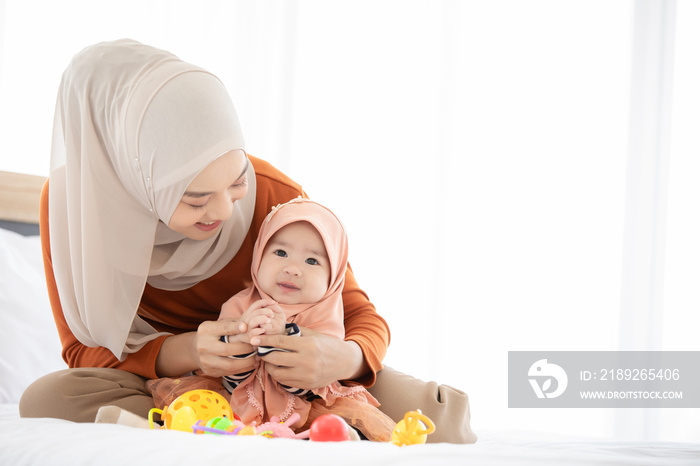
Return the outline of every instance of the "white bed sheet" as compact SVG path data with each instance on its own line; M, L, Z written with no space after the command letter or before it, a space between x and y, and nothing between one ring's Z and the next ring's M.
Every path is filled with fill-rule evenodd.
M0 408L0 465L101 465L207 465L302 464L310 466L371 465L431 466L450 465L602 465L700 465L700 444L623 442L562 437L520 432L480 432L479 441L473 445L431 444L405 447L367 442L323 443L299 440L190 434L184 432L140 429L118 425L98 424L82 424L53 419L19 419L16 404L2 404Z

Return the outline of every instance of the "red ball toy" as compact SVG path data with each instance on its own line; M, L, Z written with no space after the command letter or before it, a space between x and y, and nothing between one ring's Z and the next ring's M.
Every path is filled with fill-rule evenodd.
M312 422L309 433L309 440L321 442L333 442L350 440L348 426L343 418L334 414L325 414L320 416Z

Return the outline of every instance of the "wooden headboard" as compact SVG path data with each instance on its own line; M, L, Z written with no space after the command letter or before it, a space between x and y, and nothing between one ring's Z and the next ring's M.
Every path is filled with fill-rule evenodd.
M0 171L0 220L11 222L38 224L39 220L39 203L41 190L45 182L46 178L41 176Z

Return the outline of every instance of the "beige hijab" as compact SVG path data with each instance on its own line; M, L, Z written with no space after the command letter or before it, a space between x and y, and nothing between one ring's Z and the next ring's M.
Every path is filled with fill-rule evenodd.
M249 163L247 196L235 203L233 215L213 238L202 241L191 240L167 228L169 221L185 190L198 173L219 156L232 150L244 148L244 140L234 106L223 84L209 72L184 62L171 54L127 39L92 45L76 55L64 73L58 95L52 146L49 192L49 219L53 269L65 318L75 336L85 345L107 347L120 361L160 334L136 314L146 282L157 288L172 290L185 289L219 272L236 254L250 227L255 203L255 175Z

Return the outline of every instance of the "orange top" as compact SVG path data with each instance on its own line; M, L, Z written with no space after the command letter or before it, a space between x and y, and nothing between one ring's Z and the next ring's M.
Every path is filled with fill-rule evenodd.
M169 332L175 334L196 330L201 322L218 320L223 302L252 283L250 272L253 247L263 220L274 206L305 194L301 187L267 162L249 156L255 170L257 183L255 211L250 229L238 252L227 266L213 276L185 290L175 291L156 289L147 284L137 313L159 331ZM48 210L48 180L41 193L40 227L44 262L49 298L63 348L62 356L70 367L108 367L121 369L149 378L158 378L155 369L156 357L166 336L160 337L147 343L140 351L130 354L121 362L105 347L88 347L79 342L70 330L63 314L53 272L50 247ZM373 385L390 340L390 332L387 324L358 285L349 266L343 291L345 339L354 341L360 346L371 372L358 381L367 386Z

